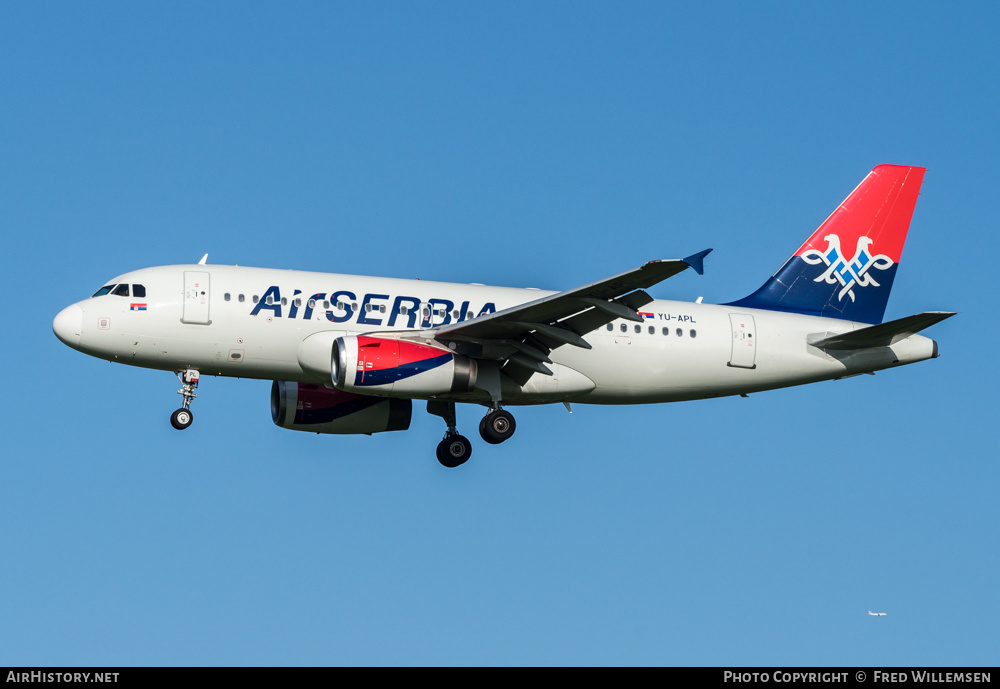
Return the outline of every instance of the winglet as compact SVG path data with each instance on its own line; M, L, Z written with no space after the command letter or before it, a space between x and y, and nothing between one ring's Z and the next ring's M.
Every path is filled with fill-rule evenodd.
M208 256L207 252L201 259L198 263L198 265L205 265L207 261Z
M696 271L697 274L702 275L704 270L703 263L704 259L713 249L709 248L685 258L681 260Z

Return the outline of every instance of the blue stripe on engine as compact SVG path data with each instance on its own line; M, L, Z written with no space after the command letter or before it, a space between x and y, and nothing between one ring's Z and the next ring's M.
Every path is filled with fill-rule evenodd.
M355 386L372 386L387 385L406 378L434 369L451 361L453 354L445 353L439 356L387 369L356 371Z

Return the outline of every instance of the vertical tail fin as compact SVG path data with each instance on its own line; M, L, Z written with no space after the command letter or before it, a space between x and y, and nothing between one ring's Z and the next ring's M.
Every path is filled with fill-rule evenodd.
M839 318L869 323L881 323L925 171L922 167L881 165L875 168L765 284L754 293L728 305Z

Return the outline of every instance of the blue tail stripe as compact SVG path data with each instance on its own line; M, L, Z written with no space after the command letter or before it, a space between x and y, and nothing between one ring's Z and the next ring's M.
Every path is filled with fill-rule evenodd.
M832 284L823 281L815 282L828 268L824 265L809 264L798 256L793 256L782 268L759 289L747 297L724 305L745 308L753 308L844 319L874 324L881 323L898 265L894 263L884 270L870 271L878 284L864 287L856 285L850 290L855 297L852 301L850 294L840 295L845 286L838 281ZM851 279L850 273L841 274L847 281Z

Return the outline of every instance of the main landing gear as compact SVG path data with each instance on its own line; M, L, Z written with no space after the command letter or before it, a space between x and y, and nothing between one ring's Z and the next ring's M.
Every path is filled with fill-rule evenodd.
M494 444L499 444L510 438L513 434L516 428L516 423L512 414L496 406L484 416L479 425L479 431L481 436L487 443Z
M200 375L198 371L193 369L185 370L187 371L175 373L182 384L182 389L177 392L183 396L182 407L176 410L171 414L170 422L173 427L178 430L183 430L189 427L193 421L193 414L190 409L191 402L197 396L194 392L198 385Z
M465 437L455 432L449 432L437 446L436 453L438 461L445 467L450 468L454 468L463 464L471 457L472 451L471 442Z
M471 442L457 432L456 421L455 402L428 401L427 408L428 413L442 417L447 425L447 430L444 437L437 447L436 452L438 461L447 468L454 468L463 464L471 457L472 451Z
M455 468L465 463L472 455L472 445L468 439L457 432L456 421L455 403L433 400L428 402L427 411L443 418L447 426L446 434L437 447L436 452L438 461L447 468ZM480 423L480 434L485 441L491 444L499 444L511 437L515 431L516 425L513 415L495 404Z

